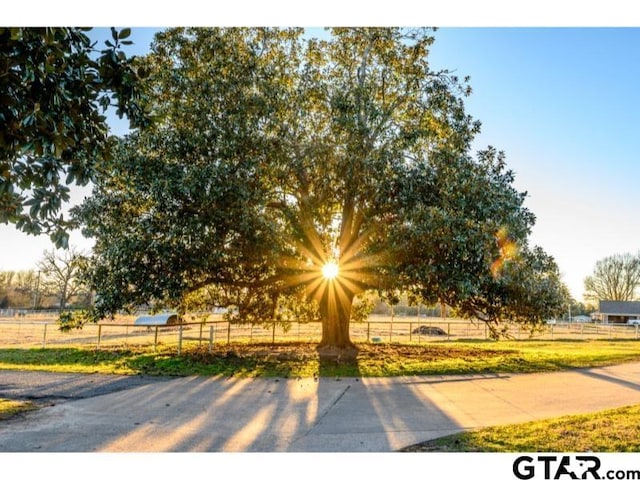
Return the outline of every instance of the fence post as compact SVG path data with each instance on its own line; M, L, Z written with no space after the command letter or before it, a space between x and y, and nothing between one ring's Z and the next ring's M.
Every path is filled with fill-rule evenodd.
M41 348L45 349L46 347L46 341L47 327L47 323L44 324L43 341L43 347Z
M158 351L157 350L158 337L159 327L158 325L155 326L154 341L154 352Z
M409 322L409 330L410 342L412 342L412 324L413 323Z
M101 335L102 325L98 325L98 334L97 345L97 349L101 348L100 347L101 339Z
M272 333L272 345L275 345L275 337L276 323L274 320L273 324Z
M202 343L202 339L203 329L204 323L202 322L200 323L199 340L199 345L200 347Z
M228 321L228 322L227 333L227 344L230 344L231 325L230 321Z
M210 326L209 337L209 352L211 355L213 346L214 330L214 326Z
M367 321L367 342L370 342L370 321Z
M451 340L450 335L450 331L451 323L449 322L447 322L447 340L449 341Z
M389 343L392 343L392 335L393 319L393 315L392 317L392 321L390 322L389 337Z
M181 325L180 323L179 330L178 349L178 353L177 351L178 356L180 356L182 351L183 330L183 328L182 323Z

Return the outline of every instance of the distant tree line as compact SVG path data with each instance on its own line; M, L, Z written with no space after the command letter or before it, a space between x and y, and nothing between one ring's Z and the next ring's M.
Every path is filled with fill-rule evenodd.
M387 304L380 300L375 306L372 313L381 315L392 316L392 315L404 317L438 317L442 316L442 310L440 306L410 305L404 302L402 302L397 305L392 306ZM446 315L449 316L450 312L450 308L445 306Z
M57 309L61 311L67 308L87 308L91 301L91 296L89 291L80 280L78 275L81 259L80 253L76 249L72 248L65 251L59 252L52 250L44 252L42 257L37 264L37 269L32 269L20 271L0 271L0 309Z

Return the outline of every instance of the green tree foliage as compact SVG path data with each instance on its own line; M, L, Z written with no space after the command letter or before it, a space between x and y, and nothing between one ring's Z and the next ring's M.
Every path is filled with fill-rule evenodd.
M627 253L625 254L618 254L603 258L596 263L593 273L584 279L585 295L585 299L597 302L598 300L627 301L635 300L638 298L637 293L640 282L640 254L634 255Z
M572 298L568 307L567 315L571 314L571 317L582 316L588 316L597 310L597 306L590 302L586 303L580 302Z
M234 306L233 319L254 322L294 317L323 320L322 354L355 352L349 337L349 322L369 309L366 292L375 289L388 298L408 289L427 303L445 302L477 312L495 304L474 300L500 297L493 284L527 276L518 269L539 268L527 281L553 280L553 260L538 251L529 252L526 239L535 218L523 207L524 195L516 191L502 155L490 148L473 159L467 152L480 125L465 113L463 99L470 91L466 81L429 67L428 50L434 39L430 31L390 28L332 29L330 40L305 40L300 29L228 29L173 29L159 34L144 65L150 74L145 89L158 124L123 140L99 174L93 197L75 212L97 244L86 277L98 294L94 315L101 316L144 303L185 308L185 299L211 305ZM504 312L516 304L505 301L501 310L487 313L490 321L527 317L523 306L517 315ZM322 278L322 265L336 261L340 274L333 280ZM529 301L533 310L538 297L522 295L518 302Z
M508 326L505 321L522 324L533 329L544 324L545 320L561 316L571 300L568 289L561 280L559 270L553 259L538 247L531 249L521 246L515 255L505 262L500 271L481 278L479 292L462 300L458 308L464 317L481 319L487 323L494 339L507 331Z
M126 115L134 125L144 125L148 120L139 107L139 93L136 87L140 77L132 59L126 57L120 46L129 44L130 29L112 30L112 41L107 41L104 50L98 51L86 34L87 29L73 28L0 28L0 222L13 224L28 234L48 233L56 246L66 246L68 239L66 231L71 225L60 213L64 202L69 200L69 184L85 185L91 180L95 166L108 155L109 139L104 113L112 104L118 116Z
M513 188L513 173L507 169L503 154L490 147L475 159L462 155L452 156L445 152L434 155L430 163L417 165L417 171L404 182L405 195L401 207L406 209L392 235L398 259L393 278L399 277L412 294L427 304L445 304L454 306L460 316L482 319L489 325L493 334L497 336L502 321L520 322L534 327L561 312L569 298L568 290L562 281L555 261L538 247L530 249L527 239L535 218L523 205L526 195Z

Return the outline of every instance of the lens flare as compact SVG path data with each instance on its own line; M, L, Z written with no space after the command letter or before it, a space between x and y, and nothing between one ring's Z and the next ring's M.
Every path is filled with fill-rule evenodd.
M510 236L508 230L503 226L496 234L496 243L499 249L499 257L495 260L491 266L491 271L494 277L498 277L506 264L517 256L518 252L518 246L514 240Z
M336 278L337 277L339 273L339 269L338 265L334 262L328 262L323 265L322 270L322 274L324 278L328 280L332 280Z

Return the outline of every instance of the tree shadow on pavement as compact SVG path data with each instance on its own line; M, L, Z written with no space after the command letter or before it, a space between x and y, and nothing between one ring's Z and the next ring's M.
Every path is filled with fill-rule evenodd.
M28 421L0 431L0 451L90 452L95 451L142 452L390 452L431 437L458 431L460 426L431 400L420 393L420 388L430 388L403 383L402 379L360 378L358 362L349 366L352 377L332 375L338 370L344 372L344 365L321 361L316 377L240 378L224 376L201 377L193 376L152 383L96 397L72 401L34 412Z

